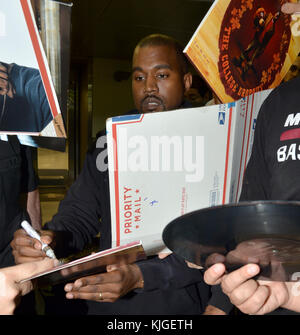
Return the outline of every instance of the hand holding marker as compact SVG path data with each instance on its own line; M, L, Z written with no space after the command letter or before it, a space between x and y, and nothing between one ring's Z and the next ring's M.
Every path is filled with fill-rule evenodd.
M42 249L46 254L49 258L56 259L56 257L53 250L46 244L41 241L41 238L37 231L35 231L33 227L26 221L24 220L21 224L22 228L25 230L28 235L40 241L42 245Z

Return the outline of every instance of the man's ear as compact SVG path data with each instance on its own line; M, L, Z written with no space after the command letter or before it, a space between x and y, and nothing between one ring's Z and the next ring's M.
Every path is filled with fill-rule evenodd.
M183 78L184 83L185 91L189 90L192 84L192 74L189 72L185 74Z

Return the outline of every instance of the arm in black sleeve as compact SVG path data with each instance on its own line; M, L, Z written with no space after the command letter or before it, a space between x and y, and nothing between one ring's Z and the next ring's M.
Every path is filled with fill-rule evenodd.
M143 261L137 263L143 275L144 283L144 291L150 291L158 289L162 290L171 289L176 289L185 287L196 283L203 282L203 276L201 271L196 269L189 268L183 259L179 257L174 254L172 254L167 257L163 259L156 257Z
M31 192L37 189L38 185L38 179L33 164L32 150L37 150L28 146L24 146L22 144L20 149L21 159L21 174L21 191L25 193Z
M75 252L81 251L87 244L91 243L93 238L98 234L100 226L101 210L100 204L101 192L104 192L101 188L101 183L102 173L97 170L96 164L97 150L88 151L82 171L77 179L70 188L64 200L62 200L59 206L58 213L53 217L52 221L46 224L44 228L59 232L56 236L59 236L55 249L59 257L63 257Z
M213 285L211 289L211 297L208 303L208 305L213 306L223 311L227 314L229 314L232 310L234 306L233 305L227 295L223 293L223 292L220 285Z

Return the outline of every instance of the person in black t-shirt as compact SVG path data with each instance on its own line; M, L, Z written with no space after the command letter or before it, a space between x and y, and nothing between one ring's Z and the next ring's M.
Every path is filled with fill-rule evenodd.
M33 167L31 147L21 146L16 136L8 136L8 141L0 140L0 267L13 265L14 261L10 245L14 232L18 229L23 218L28 218L36 229L41 229L40 205L39 194L37 187L37 178Z
M300 165L300 113L299 104L300 76L281 85L272 91L261 107L257 121L253 149L245 174L240 201L251 200L287 200L300 201L300 185L299 181ZM245 314L290 314L294 311L300 313L300 304L299 283L290 282L258 281L253 279L260 271L258 264L248 264L229 274L225 274L225 266L219 262L205 271L204 279L210 285L221 284L223 292L227 294L233 304L237 306ZM289 14L300 11L300 4L292 3L287 3L282 6L282 12Z

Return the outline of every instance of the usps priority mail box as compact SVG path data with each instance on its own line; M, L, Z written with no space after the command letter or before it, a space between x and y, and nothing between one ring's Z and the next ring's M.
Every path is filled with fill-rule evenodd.
M146 252L150 254L158 253L164 246L162 240L162 231L171 220L186 213L203 208L237 201L241 187L244 170L250 155L254 132L253 123L257 115L257 110L269 92L263 92L234 103L164 112L120 116L107 119L107 143L109 170L113 247L138 239L142 241Z

